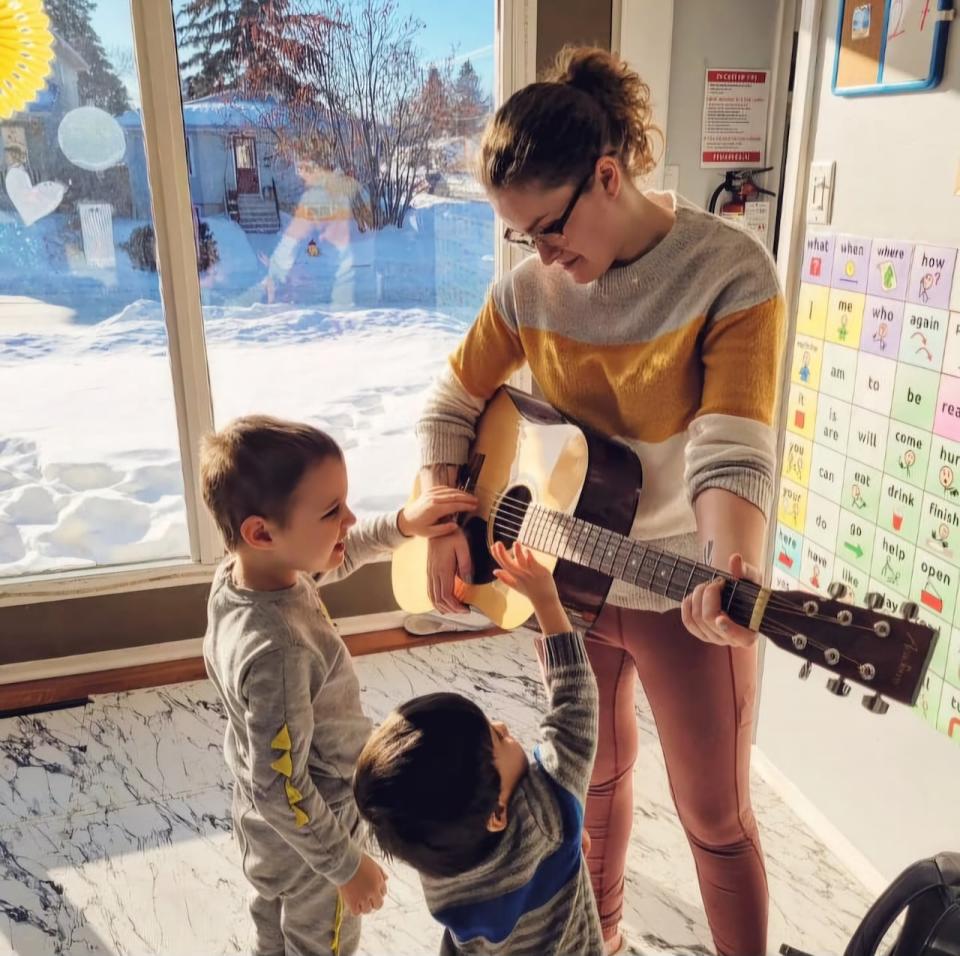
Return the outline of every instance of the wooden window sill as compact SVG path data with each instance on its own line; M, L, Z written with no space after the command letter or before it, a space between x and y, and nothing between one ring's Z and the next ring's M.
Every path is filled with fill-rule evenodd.
M193 657L180 660L9 684L0 686L0 716L7 716L85 700L89 695L122 692L130 690L205 679L206 675L202 657ZM427 645L468 640L505 633L495 628L481 631L444 633L414 638L401 628L347 635L344 640L353 656L410 649Z

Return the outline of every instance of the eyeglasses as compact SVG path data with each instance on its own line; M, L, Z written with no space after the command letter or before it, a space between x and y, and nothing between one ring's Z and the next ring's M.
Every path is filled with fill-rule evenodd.
M560 245L564 239L563 231L570 216L577 202L587 185L594 176L595 161L590 171L577 187L560 217L539 230L533 235L508 227L504 232L504 239L513 244L529 250L536 250L541 242Z

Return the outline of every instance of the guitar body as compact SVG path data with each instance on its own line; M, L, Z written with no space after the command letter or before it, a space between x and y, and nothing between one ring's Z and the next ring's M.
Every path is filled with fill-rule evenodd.
M639 501L642 478L641 464L631 449L572 421L548 404L505 385L496 393L478 422L476 438L471 450L471 461L461 472L461 484L480 499L480 508L463 522L473 562L473 583L457 582L457 596L507 630L524 624L532 614L530 602L498 581L492 573L496 566L489 549L499 539L508 547L516 540L521 521L531 505L539 505L624 535L629 534ZM537 550L538 561L552 569L560 597L575 627L587 629L599 614L613 580L609 575ZM412 614L432 611L426 572L427 539L413 538L396 550L393 561L393 589L400 607Z
M802 590L776 591L629 537L639 500L642 467L631 449L574 422L545 402L505 386L497 392L480 417L469 463L462 468L458 485L478 496L479 509L461 521L473 562L472 583L456 582L455 595L507 630L526 624L533 610L528 600L496 580L490 549L497 540L509 548L517 539L551 569L562 601L576 629L589 630L603 606L613 579L679 602L699 585L722 578L721 609L736 623L757 632L783 650L804 659L803 677L814 663L835 674L827 689L841 697L849 693L848 679L872 691L862 701L874 713L884 714L888 706L880 694L910 705L916 702L937 641L937 631L917 619L918 605L907 601L899 618L879 611L886 599L880 592L865 595L866 608L853 605L843 583L830 584L829 597ZM394 554L393 589L400 607L413 614L432 611L428 588L426 539L411 539Z

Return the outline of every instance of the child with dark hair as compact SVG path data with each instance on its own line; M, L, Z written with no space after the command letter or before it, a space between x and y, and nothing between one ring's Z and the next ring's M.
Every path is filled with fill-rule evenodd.
M419 871L429 910L445 928L441 951L446 956L457 954L593 956L603 950L599 918L582 849L583 808L597 743L597 689L580 634L573 632L550 573L517 543L512 554L497 542L492 551L502 568L495 572L500 580L531 599L543 637L537 641L549 702L532 764L504 723L489 720L474 703L455 693L435 693L414 699L399 707L373 734L360 754L354 778L354 792L359 812L368 821L384 853L407 862Z

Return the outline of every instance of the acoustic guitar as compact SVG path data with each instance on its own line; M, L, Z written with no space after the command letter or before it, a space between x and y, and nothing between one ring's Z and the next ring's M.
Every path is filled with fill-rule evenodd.
M480 508L461 520L473 561L472 584L456 581L457 596L507 630L527 623L533 611L527 599L498 581L491 572L497 567L489 549L499 539L509 548L516 540L538 553L538 558L552 570L560 597L575 626L587 631L599 614L614 578L680 602L694 587L721 574L714 568L629 538L642 487L642 466L632 449L569 418L545 402L505 385L497 392L480 417L469 461L460 472L460 486L479 497ZM737 623L759 632L780 648L805 660L800 676L807 676L815 663L836 675L827 686L841 697L850 692L849 679L871 690L863 705L880 714L888 708L881 694L903 703L915 704L937 639L937 631L917 621L917 605L906 604L900 617L881 613L882 595L867 595L868 608L853 606L842 585L831 587L829 598L801 591L779 591L725 576L723 610ZM392 576L395 596L402 609L415 614L432 610L426 572L427 539L413 538L395 551Z

